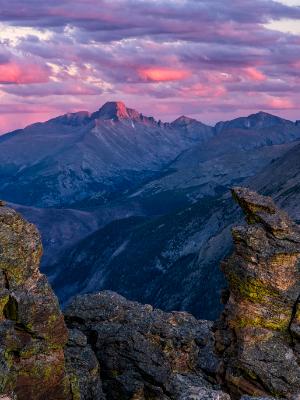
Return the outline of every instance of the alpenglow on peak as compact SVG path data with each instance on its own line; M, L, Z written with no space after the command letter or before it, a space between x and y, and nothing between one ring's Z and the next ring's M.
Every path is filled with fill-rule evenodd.
M123 102L119 101L114 101L110 102L107 102L93 115L100 119L124 119L131 118L130 111ZM137 111L136 114L140 114Z

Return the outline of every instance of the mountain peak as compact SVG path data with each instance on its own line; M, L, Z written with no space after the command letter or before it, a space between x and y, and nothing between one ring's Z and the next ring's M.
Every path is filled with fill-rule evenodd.
M100 108L98 112L95 113L97 117L97 118L106 119L125 119L130 118L130 116L128 112L128 110L124 103L120 101L113 101L111 102L107 102Z
M252 114L247 117L249 121L251 121L253 125L258 125L262 127L270 127L274 125L281 124L279 125L288 124L286 123L291 124L291 121L263 111L259 111L258 113Z
M181 116L172 122L173 125L178 125L183 126L181 125L186 125L192 122L195 122L196 120L191 118L184 115Z
M295 124L290 121L269 113L261 111L250 115L246 117L240 117L226 122L222 121L216 124L215 128L217 133L219 133L225 129L264 129L271 128L274 126L291 125Z
M270 113L265 112L263 111L259 111L259 112L252 114L251 114L246 118L258 119L262 120L266 119L279 120L283 120L283 119L277 116Z
M208 125L204 124L196 119L183 115L182 115L171 123L171 127L172 126L180 128L186 128L190 126L201 126L205 127L206 125L209 129L210 128Z
M119 101L110 101L112 102L107 102L96 112L92 114L92 119L107 120L121 121L128 120L132 122L139 122L145 124L155 124L157 123L153 117L147 117L142 114L134 109L128 108L126 106L123 102Z

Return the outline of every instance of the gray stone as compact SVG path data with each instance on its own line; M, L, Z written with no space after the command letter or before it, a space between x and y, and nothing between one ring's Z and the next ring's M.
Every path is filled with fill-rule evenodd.
M79 330L85 334L96 356L101 367L101 375L104 392L110 400L129 399L146 400L150 399L161 400L216 399L231 399L228 395L222 392L216 383L215 378L217 367L219 361L213 352L213 335L211 330L212 322L196 320L192 315L184 312L177 312L167 313L149 306L129 301L115 293L107 291L95 294L75 297L64 313L68 327L72 330Z

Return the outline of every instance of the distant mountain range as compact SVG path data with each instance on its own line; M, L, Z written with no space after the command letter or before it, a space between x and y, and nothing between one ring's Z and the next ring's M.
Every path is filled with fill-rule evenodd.
M0 197L10 203L41 229L45 250L43 266L61 300L65 303L73 294L111 288L128 297L166 309L184 309L204 318L214 318L220 309L219 292L224 283L218 263L231 248L230 226L241 218L228 195L228 189L235 184L247 185L272 196L297 219L300 220L299 194L300 190L300 124L262 112L230 121L217 123L213 128L191 118L182 116L171 123L163 123L129 108L120 102L108 102L95 113L82 112L69 114L0 136Z
M42 207L69 205L90 198L96 198L98 203L102 203L121 190L126 190L150 178L185 150L197 143L202 143L214 134L214 129L191 119L191 129L185 129L180 121L165 125L124 106L122 102L111 102L106 104L93 114L82 112L64 115L46 122L32 125L24 129L0 137L0 189L2 195L17 203Z

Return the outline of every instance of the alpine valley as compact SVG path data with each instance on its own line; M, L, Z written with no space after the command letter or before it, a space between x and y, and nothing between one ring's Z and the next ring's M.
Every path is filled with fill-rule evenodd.
M82 112L68 114L0 136L0 197L38 227L42 235L44 250L41 271L47 274L54 289L63 305L74 295L110 289L132 300L150 304L166 311L186 310L201 318L216 319L222 308L219 301L221 289L226 285L218 263L232 250L230 228L241 220L241 213L230 197L229 190L234 185L245 186L270 196L297 221L300 221L300 123L287 120L263 112L210 126L193 119L183 116L170 123L163 123L127 107L121 102L108 102L94 113Z

